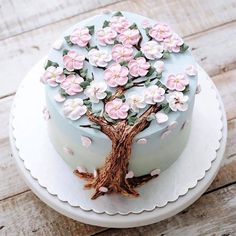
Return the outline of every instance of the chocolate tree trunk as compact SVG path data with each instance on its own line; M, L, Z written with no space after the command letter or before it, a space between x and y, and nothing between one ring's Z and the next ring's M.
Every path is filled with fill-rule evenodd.
M147 111L143 113L139 120L135 125L131 126L127 125L126 121L120 121L115 125L111 125L106 122L103 118L99 117L95 117L90 113L88 115L91 121L95 122L101 126L101 131L107 135L111 139L112 143L112 149L110 153L106 158L105 163L103 167L97 170L96 174L80 172L77 170L75 170L75 174L82 178L86 179L88 181L85 187L88 188L94 188L95 192L92 198L93 200L100 196L105 194L114 192L124 194L122 195L136 197L140 194L134 189L134 188L144 183L157 176L152 176L149 174L142 176L127 178L126 177L127 172L128 174L129 160L131 156L132 146L133 140L136 135L149 125L149 123L147 120L147 116L154 112L156 112L161 108L156 106L151 106Z

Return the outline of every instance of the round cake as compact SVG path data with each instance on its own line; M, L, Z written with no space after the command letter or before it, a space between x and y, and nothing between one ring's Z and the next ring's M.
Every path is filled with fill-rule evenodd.
M87 181L85 187L96 189L92 199L105 194L114 192L129 196L139 196L138 192L135 188L157 176L173 164L183 151L187 143L191 128L191 119L195 95L198 90L197 81L197 70L195 61L182 39L165 23L157 22L142 16L127 12L106 12L106 13L89 18L69 28L53 45L49 53L41 81L45 84L46 106L44 113L48 123L49 136L54 147L59 154L71 168L74 173Z

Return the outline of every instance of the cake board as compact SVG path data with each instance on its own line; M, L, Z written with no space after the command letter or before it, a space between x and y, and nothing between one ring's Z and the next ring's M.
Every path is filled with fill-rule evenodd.
M101 214L98 214L92 211L85 211L78 207L73 207L66 202L59 200L58 197L49 193L46 188L41 187L37 180L32 177L30 173L25 167L23 162L20 158L18 154L18 150L16 149L12 135L12 130L10 127L10 137L13 153L20 171L28 185L39 198L51 207L57 211L69 217L82 222L85 223L107 227L115 227L120 228L141 226L157 222L163 220L176 214L185 208L190 205L198 198L199 198L208 187L213 180L217 173L221 163L223 159L223 155L225 147L227 134L227 127L225 114L222 102L218 96L223 116L223 131L222 129L223 136L221 140L221 144L218 150L216 159L212 162L212 166L206 173L205 177L201 180L198 183L194 188L190 189L184 196L180 196L177 201L171 202L164 206L165 207L158 208L152 211L144 211L139 214L134 214L132 213L125 215L116 214L111 216L105 213ZM42 62L39 62L32 71L40 70L42 66ZM32 73L31 71L28 76Z

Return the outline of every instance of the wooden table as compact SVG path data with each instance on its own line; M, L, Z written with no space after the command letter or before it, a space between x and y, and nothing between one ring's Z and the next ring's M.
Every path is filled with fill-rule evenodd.
M167 0L125 0L121 1L109 0L36 0L9 1L0 0L0 53L1 57L0 64L1 75L0 80L0 235L126 235L236 235L236 0ZM52 42L69 26L96 13L100 12L105 8L116 10L124 10L136 12L154 19L168 22L185 40L191 47L198 62L210 75L218 88L223 100L227 114L228 126L228 138L225 156L225 163L214 182L208 190L196 203L177 215L164 221L148 226L130 229L109 229L82 224L63 216L51 209L42 202L32 193L19 176L10 149L8 137L8 120L10 108L14 94L21 80L27 72L49 49Z

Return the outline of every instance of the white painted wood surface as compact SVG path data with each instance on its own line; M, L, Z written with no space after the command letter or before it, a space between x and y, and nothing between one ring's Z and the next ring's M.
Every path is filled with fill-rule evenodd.
M91 235L96 233L103 235L222 235L236 235L235 213L236 207L236 97L236 0L230 0L219 1L215 0L169 0L165 1L159 0L125 0L121 1L107 0L53 0L49 1L43 0L36 0L10 1L2 0L0 4L0 53L1 57L0 64L1 71L0 82L0 211L0 235ZM124 10L131 11L170 23L185 39L192 48L197 60L207 72L211 75L223 99L227 114L228 124L228 141L225 155L226 161L215 180L207 192L195 204L176 216L162 222L148 226L132 229L118 230L95 227L76 222L55 212L35 197L22 180L19 175L11 155L8 138L8 117L13 95L22 78L27 72L40 58L46 54L52 43L64 29L80 20L99 12L106 8L113 10Z

